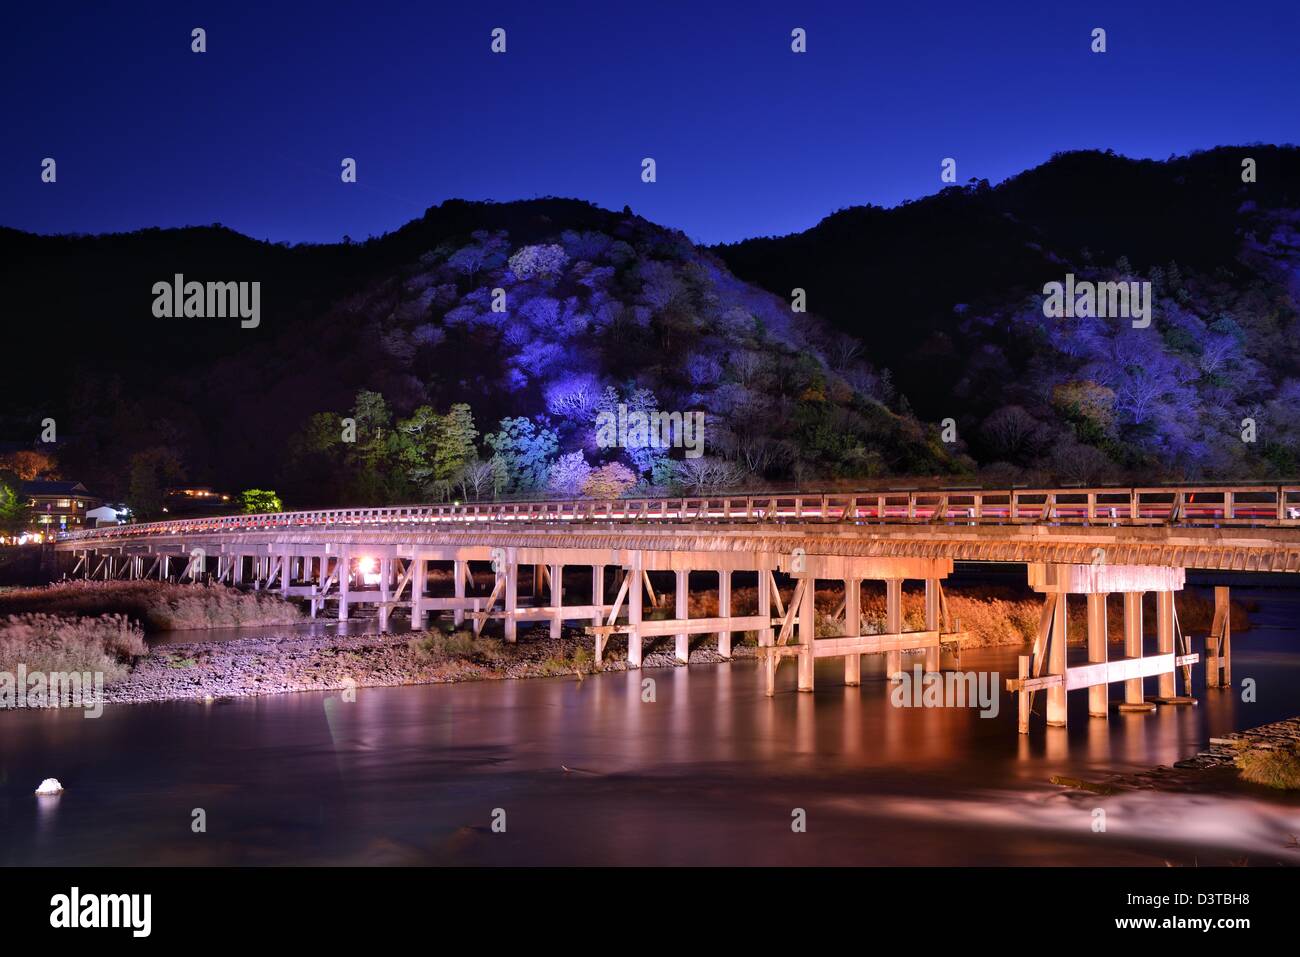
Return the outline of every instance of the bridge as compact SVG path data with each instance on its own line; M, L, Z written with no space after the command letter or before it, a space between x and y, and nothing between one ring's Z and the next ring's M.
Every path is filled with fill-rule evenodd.
M1300 484L1114 488L881 490L825 493L767 493L656 499L499 502L339 509L185 519L82 530L62 535L55 544L76 577L214 581L305 599L313 617L333 611L343 621L357 605L374 605L383 631L395 610L409 613L413 627L427 627L430 616L448 614L457 626L469 621L476 635L493 621L513 643L520 622L546 621L555 637L566 622L582 624L601 663L614 640L625 642L628 667L641 667L644 639L673 635L677 660L686 662L692 635L715 635L720 657L730 658L735 633L755 633L769 695L783 659L795 659L798 690L812 692L816 658L843 658L846 684L860 684L862 654L884 654L890 680L902 680L902 655L920 653L925 672L938 672L942 645L962 638L942 588L956 561L1025 564L1030 586L1045 597L1037 637L1007 687L1018 695L1021 732L1028 732L1033 694L1047 692L1046 724L1065 726L1067 692L1088 688L1089 714L1107 716L1110 683L1124 684L1122 710L1138 712L1191 702L1191 667L1201 661L1178 622L1175 600L1188 570L1300 572ZM1215 618L1206 640L1207 685L1217 688L1231 683L1231 635L1227 586L1215 586ZM1087 664L1066 665L1067 608L1070 597L1084 596L1087 608ZM884 582L887 622L883 634L861 634L860 606L863 581ZM821 580L842 587L835 635L817 637L814 597ZM707 618L689 616L691 573L716 577L718 614ZM924 628L905 631L902 598L904 581L924 582ZM1110 595L1123 601L1124 656L1109 658L1106 607ZM647 618L644 603L660 604L650 573L674 575L672 618ZM732 614L732 583L737 572L757 580L757 612ZM565 603L565 568L591 574L585 604ZM1156 633L1147 635L1141 602L1148 591L1156 595ZM430 577L438 569L451 580L451 594L433 594ZM491 591L475 588L473 567L490 566ZM793 596L783 602L777 575L793 581ZM521 569L533 575L529 593L520 596ZM1156 695L1145 694L1146 678L1155 678Z

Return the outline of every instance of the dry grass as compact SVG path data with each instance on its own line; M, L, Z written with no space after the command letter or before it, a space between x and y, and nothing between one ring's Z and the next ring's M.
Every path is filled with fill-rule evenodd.
M106 615L97 617L67 618L41 614L10 615L0 622L0 670L15 673L21 664L30 672L102 672L107 684L124 677L128 670L126 661L147 651L140 628L122 615Z
M1034 641L1043 605L1043 597L1023 590L992 585L945 588L950 613L956 629L969 635L962 643L965 647L1016 646ZM1179 592L1175 601L1182 631L1207 632L1213 619L1213 597L1192 591ZM877 634L885 632L886 612L883 584L865 583L861 602L862 634ZM829 588L816 591L817 634L825 638L843 633L843 628L833 616L843 602L843 589ZM914 588L903 590L904 631L924 630L924 592ZM718 613L717 590L693 590L688 597L689 617L715 617ZM1086 604L1079 595L1071 597L1068 634L1071 644L1086 641ZM731 614L740 616L757 614L757 588L734 589ZM1110 640L1123 641L1122 601L1114 595L1107 602ZM652 610L647 604L645 618L673 618L673 595L670 589L659 593L661 608ZM1234 600L1231 605L1232 627L1238 632L1250 627L1247 606ZM1155 621L1155 597L1149 594L1144 601L1144 620L1149 633ZM782 602L787 606L793 595L793 588L780 588Z
M36 588L17 588L0 591L0 614L44 613L72 617L90 617L104 615L125 615L142 623L148 630L177 630L274 625L296 622L302 618L299 608L276 595L265 592L245 592L215 584L182 585L147 581L69 581Z
M1243 780L1281 790L1300 790L1300 752L1295 749L1270 749L1257 748L1245 750L1237 756L1236 764Z

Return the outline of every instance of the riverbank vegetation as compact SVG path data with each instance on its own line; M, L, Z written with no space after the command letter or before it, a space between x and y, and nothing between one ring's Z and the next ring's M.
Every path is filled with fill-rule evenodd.
M151 631L262 626L290 624L301 620L302 615L297 606L272 593L242 591L217 584L195 584L183 585L150 581L67 581L36 588L0 589L0 615L36 613L80 618L107 615L124 615Z
M1300 751L1296 747L1286 748L1249 748L1237 756L1236 765L1243 780L1281 790L1300 790Z
M1021 588L983 584L969 584L945 588L952 628L964 636L959 643L964 647L1020 646L1035 640L1043 606L1043 597ZM1212 624L1214 609L1213 597L1193 589L1180 592L1175 601L1182 632L1205 633ZM818 638L844 635L844 595L841 588L818 589L815 600ZM886 632L886 603L883 583L867 582L863 587L861 602L861 635L880 634ZM903 595L903 630L910 631L925 630L924 591L919 588L905 588ZM1069 606L1068 642L1086 642L1086 602L1074 595ZM690 617L712 617L718 615L718 597L716 591L692 591L688 606ZM758 605L757 589L752 587L733 591L732 614L739 616L756 614ZM1117 595L1108 599L1108 631L1111 642L1123 641L1123 607ZM1241 632L1249 627L1248 603L1231 602L1232 628ZM647 607L646 618L672 618L672 592L659 594L659 608ZM1144 598L1144 622L1148 633L1152 630L1156 614L1153 594ZM793 588L779 588L784 608L793 597ZM746 638L752 643L755 636L750 632Z
M131 659L147 653L141 628L123 615L70 618L41 614L9 615L0 620L0 671L16 675L21 665L29 673L83 672L102 673L107 684L127 676Z

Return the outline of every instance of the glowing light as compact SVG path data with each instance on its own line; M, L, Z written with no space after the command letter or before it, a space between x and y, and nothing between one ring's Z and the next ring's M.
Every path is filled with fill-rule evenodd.
M375 570L376 566L375 558L368 557L361 557L358 561L358 570L363 574L370 574Z

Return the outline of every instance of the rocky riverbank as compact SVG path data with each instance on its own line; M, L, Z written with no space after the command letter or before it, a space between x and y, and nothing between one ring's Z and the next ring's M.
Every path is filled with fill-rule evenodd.
M1127 790L1144 789L1175 791L1215 791L1258 784L1289 792L1300 803L1300 722L1300 716L1211 739L1208 747L1194 755L1171 766L1160 766L1138 773L1113 776L1097 783L1062 777L1053 778L1052 783L1075 790L1105 795Z
M575 631L553 640L546 626L521 630L519 643L512 645L490 638L471 638L468 632L428 632L349 636L334 635L255 637L218 641L163 645L136 659L128 675L105 690L108 703L133 703L182 699L201 699L368 687L587 674L627 670L625 650L616 647L607 651L603 667L594 666L590 638ZM648 647L642 661L645 668L676 666L672 639ZM690 652L690 664L722 661L713 647L700 647ZM735 643L733 658L755 658L754 646Z

